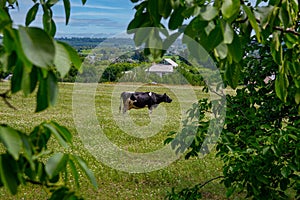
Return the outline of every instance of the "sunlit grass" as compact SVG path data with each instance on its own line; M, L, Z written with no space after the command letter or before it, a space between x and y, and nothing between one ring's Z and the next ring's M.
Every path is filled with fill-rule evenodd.
M11 104L15 106L17 110L11 109L0 99L0 123L9 125L17 128L23 131L30 132L33 127L46 120L54 120L70 129L74 135L74 143L73 152L81 156L88 161L89 166L94 172L98 181L99 189L95 190L82 175L81 180L81 187L77 191L87 199L163 199L167 193L173 186L179 190L185 187L191 187L195 184L202 183L221 174L221 161L215 158L214 152L201 159L194 158L189 160L181 158L165 168L147 173L131 173L119 171L109 167L96 160L92 153L85 149L79 137L74 124L72 109L72 100L73 84L65 84L60 84L60 90L59 99L56 106L40 113L34 113L35 107L35 99L34 94L24 99L22 93L13 94L10 100ZM114 88L118 87L121 90L127 90L133 87L129 83L121 85L111 84L100 84L97 88L95 99L95 107L99 124L105 134L110 141L127 151L139 153L153 151L164 147L163 141L167 138L168 131L176 131L180 129L180 123L182 119L181 108L195 99L187 97L187 102L179 103L180 95L185 95L186 86L170 86L146 85L134 86L140 91L153 91L158 93L162 93L166 92L174 101L170 104L162 104L155 110L150 118L147 109L131 110L128 114L124 115L118 113L119 100L119 91ZM20 186L18 195L12 196L2 188L0 190L0 199L47 199L47 192L39 187L29 184L21 188ZM225 189L218 181L214 181L203 188L203 193L204 199L225 199ZM139 137L138 133L134 134L129 132L130 128L126 127L120 128L123 118L127 118L132 119L133 124L138 127L144 127L144 132L149 126L153 126L154 131L154 135L146 137L148 133L144 133ZM193 87L197 98L203 98L208 96L203 92L201 87ZM9 86L9 82L0 82L0 92L4 92ZM164 122L162 126L159 122ZM159 127L156 132L155 127Z

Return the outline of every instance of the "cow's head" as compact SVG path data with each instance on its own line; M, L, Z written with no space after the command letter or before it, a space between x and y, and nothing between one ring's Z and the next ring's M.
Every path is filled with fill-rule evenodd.
M163 95L164 102L171 103L172 101L172 100L165 92Z

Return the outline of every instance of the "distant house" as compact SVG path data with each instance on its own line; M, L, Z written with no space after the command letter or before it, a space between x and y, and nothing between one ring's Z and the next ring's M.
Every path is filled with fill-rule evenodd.
M168 65L172 65L173 67L177 67L178 65L176 62L169 58L164 58L166 59L162 59L164 60L160 63L163 64Z
M166 74L173 73L174 69L174 68L178 66L178 64L171 59L167 58L161 62L157 64L155 63L150 67L147 70L146 68L146 72L151 73L155 73L161 77Z

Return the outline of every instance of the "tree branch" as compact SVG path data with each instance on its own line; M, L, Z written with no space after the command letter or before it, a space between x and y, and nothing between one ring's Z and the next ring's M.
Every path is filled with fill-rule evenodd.
M283 29L282 27L276 26L275 25L274 29L285 33L291 33L295 35L300 36L300 33L295 30L291 28Z
M8 96L9 90L3 93L0 93L0 98L1 96L3 100L7 106L15 110L17 110L7 99L11 98Z
M36 181L28 179L25 179L27 183L28 182L32 184L41 186L45 186L43 183Z
M223 176L217 176L219 177L215 177L207 181L200 185L199 183L199 189L200 189L206 185L207 184L215 180L220 179L225 177Z
M274 26L273 29L276 30L280 31L284 33L291 33L295 35L300 36L300 33L295 30L296 29L289 28L285 29L282 27L278 26ZM245 19L237 19L236 22L239 23L245 23L248 19L248 17L243 18ZM261 24L259 23L261 23L260 19L258 19L256 18L257 23Z

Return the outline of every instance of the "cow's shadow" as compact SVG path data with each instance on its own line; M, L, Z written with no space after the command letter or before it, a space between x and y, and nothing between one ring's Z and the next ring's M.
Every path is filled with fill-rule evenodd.
M124 114L120 113L119 115L115 116L115 120L119 128L129 135L140 138L146 138L154 136L162 130L167 120L167 112L165 107L163 106L158 106L150 115L146 109L139 109L135 110L135 109L128 111Z

